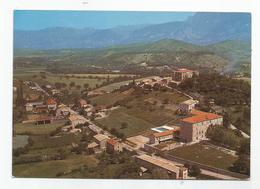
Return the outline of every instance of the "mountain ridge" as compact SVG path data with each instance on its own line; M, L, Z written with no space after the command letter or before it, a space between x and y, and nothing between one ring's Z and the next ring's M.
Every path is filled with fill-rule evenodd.
M190 17L186 21L170 22L159 24L134 26L118 26L114 28L103 29L85 28L81 29L60 27L48 28L37 31L14 31L14 48L17 49L25 48L40 49L52 49L75 48L102 48L117 45L122 45L141 42L154 42L163 39L174 39L201 45L206 45L228 40L232 40L251 41L251 15L247 13L196 13L195 15Z

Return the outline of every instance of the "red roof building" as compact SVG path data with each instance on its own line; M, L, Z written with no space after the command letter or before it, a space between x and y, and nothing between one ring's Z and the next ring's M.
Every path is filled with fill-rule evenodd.
M121 152L123 151L123 148L121 143L115 140L110 138L110 139L107 140L107 147L106 149L108 153Z
M47 100L46 103L48 107L49 110L56 110L57 108L57 103L53 98L52 100L51 98Z
M223 123L223 116L217 114L199 111L200 110L193 109L191 112L192 116L182 119L182 124L180 132L180 138L187 142L191 142L198 141L206 139L206 133L209 126L213 126L222 125Z

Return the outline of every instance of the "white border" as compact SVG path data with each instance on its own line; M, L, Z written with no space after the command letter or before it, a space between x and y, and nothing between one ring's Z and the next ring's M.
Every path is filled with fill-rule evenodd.
M107 188L138 188L143 187L156 188L160 187L167 188L182 188L205 189L220 188L253 189L260 185L259 177L260 163L259 142L260 126L257 121L257 113L260 113L259 107L260 103L260 94L256 87L259 86L259 74L257 74L260 70L260 47L257 41L260 42L259 34L260 30L258 23L260 19L260 11L257 12L257 0L14 0L10 2L9 0L4 0L0 2L0 74L1 88L0 95L1 104L0 149L0 184L2 188L24 188L28 189L35 188L43 189L50 188L100 188L98 189ZM177 11L192 12L201 11L224 12L252 12L252 18L252 84L252 137L251 170L252 172L250 181L183 181L165 180L161 181L155 180L99 180L77 179L19 179L11 177L11 165L12 161L11 152L12 120L12 60L13 44L12 40L13 28L13 9L59 10L125 10L146 11Z

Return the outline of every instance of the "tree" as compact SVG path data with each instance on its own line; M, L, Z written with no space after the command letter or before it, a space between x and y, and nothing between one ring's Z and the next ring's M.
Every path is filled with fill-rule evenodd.
M229 128L229 126L231 123L230 119L231 121L231 119L228 113L226 112L225 111L223 118L223 125L225 128Z
M80 90L81 89L81 85L76 85L76 89Z
M152 172L152 178L155 179L169 179L170 178L166 170L161 169L159 168L155 168L157 169L153 169Z
M241 142L239 150L239 153L242 154L250 155L250 139L243 139Z
M89 88L89 84L87 83L86 83L83 85L85 89L88 89Z
M240 155L236 162L233 165L232 169L236 172L249 175L250 173L250 163L249 156L243 154L241 155Z
M201 171L199 167L200 166L194 165L192 165L189 171L189 175L193 177L195 177L199 175L200 175Z
M121 124L121 125L120 129L124 129L128 127L128 123L124 122Z
M23 85L22 81L19 81L19 87L18 85L17 90L16 105L17 107L22 106L23 106L25 102L23 96L23 86L21 85Z
M72 87L76 86L75 85L75 82L70 82L69 86Z

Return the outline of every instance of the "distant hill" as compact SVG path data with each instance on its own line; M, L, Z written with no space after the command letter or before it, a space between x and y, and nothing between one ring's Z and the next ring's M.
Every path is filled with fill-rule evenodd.
M120 26L109 29L102 29L104 30L90 28L80 29L56 27L57 28L51 28L35 31L20 31L18 30L14 31L14 49L58 49L81 48L100 48L118 45L123 45L137 43L146 43L153 42L164 39L172 39L184 41L190 43L202 45L206 45L228 40L237 40L247 42L251 42L251 21L250 14L246 13L197 13L185 21L181 22L171 22L162 24L129 26Z
M251 53L250 44L246 42L229 40L205 46L193 44L177 40L167 39L146 43L139 43L127 45L117 45L100 49L55 49L51 50L19 49L15 51L15 57L27 57L31 61L35 58L43 57L46 63L59 63L64 66L67 64L97 66L107 68L121 69L129 65L134 65L138 66L145 62L150 66L170 65L179 66L209 68L214 69L221 72L226 71L235 71L240 69L241 65L245 64L247 69L246 72L251 72L248 69L251 61L250 58Z

